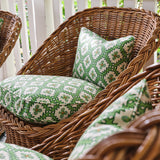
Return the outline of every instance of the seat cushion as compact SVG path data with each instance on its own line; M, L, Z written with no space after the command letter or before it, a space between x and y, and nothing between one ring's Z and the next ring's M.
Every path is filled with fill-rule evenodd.
M129 62L130 56L133 48L134 42L134 38L133 36L129 36L118 39L111 41L107 41L98 35L96 34L84 27L82 27L80 33L78 41L77 51L73 69L73 77L79 78L91 82L104 88L111 82L115 80L118 75L125 69Z
M102 89L94 84L88 82L84 80L81 80L76 78L59 76L51 76L29 75L22 75L6 79L0 83L0 104L7 108L11 112L18 117L24 120L31 122L45 124L52 123L56 123L61 120L70 116L78 110L82 105L87 103L97 95Z
M144 113L148 110L152 110L151 100L148 91L147 87L146 80L143 80L140 82L131 89L126 93L113 102L110 106L105 109L98 118L94 120L81 137L71 154L69 158L69 160L75 160L82 157L93 147L102 140L111 135L122 130L132 121L137 117Z
M50 158L45 155L42 154L38 152L34 151L33 150L18 146L13 144L3 143L1 141L0 146L0 159L7 160L54 160Z

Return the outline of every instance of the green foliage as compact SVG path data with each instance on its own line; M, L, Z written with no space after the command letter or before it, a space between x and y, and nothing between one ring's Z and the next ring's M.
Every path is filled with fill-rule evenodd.
M74 7L76 13L78 10L77 4L77 0L74 0Z
M120 0L119 3L119 7L124 7L124 0Z
M157 60L160 64L160 48L158 48L157 53ZM157 8L157 14L159 14L160 16L160 1L158 1Z
M160 16L160 0L157 5L157 12Z
M91 0L88 0L88 8L91 8Z
M64 4L64 0L62 0L62 4L61 2L62 6L62 12L63 20L65 20L65 9Z

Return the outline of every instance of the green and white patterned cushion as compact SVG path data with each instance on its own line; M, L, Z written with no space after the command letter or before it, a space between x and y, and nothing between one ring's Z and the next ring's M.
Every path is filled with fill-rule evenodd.
M35 151L22 147L12 144L2 143L0 143L0 160L54 160L48 157L47 156Z
M78 110L82 105L87 103L97 95L102 89L94 84L87 82L87 81L71 77L55 76L23 75L18 76L6 79L0 83L0 103L16 116L24 120L31 122L45 124L52 123L56 123L61 120L70 116Z
M152 109L151 100L147 89L146 80L143 80L140 82L122 96L113 102L109 107L104 110L98 118L94 120L81 137L71 154L69 158L69 160L75 160L82 157L93 147L102 140L111 135L124 129L128 124L128 123L132 121L139 116L147 111Z
M105 88L110 82L114 81L119 74L125 69L128 64L131 53L133 48L134 42L134 38L133 36L129 36L118 39L111 41L107 41L98 35L96 34L84 27L82 27L81 30L78 41L77 51L73 69L73 77L74 77L86 80L100 86L101 87Z
M2 27L2 26L4 22L4 19L2 18L0 18L0 31Z

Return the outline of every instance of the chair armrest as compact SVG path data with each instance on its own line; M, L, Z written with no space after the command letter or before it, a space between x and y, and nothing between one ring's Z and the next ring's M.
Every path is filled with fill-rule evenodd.
M155 109L153 110L148 112L140 117L129 125L128 128L121 132L115 134L103 140L99 143L86 154L81 160L102 160L106 158L108 159L106 160L112 160L112 159L116 160L120 159L127 160L131 159L135 160L140 159L148 159L152 160L158 158L156 157L160 156L159 150L160 144L160 137L159 133L160 129L160 109Z

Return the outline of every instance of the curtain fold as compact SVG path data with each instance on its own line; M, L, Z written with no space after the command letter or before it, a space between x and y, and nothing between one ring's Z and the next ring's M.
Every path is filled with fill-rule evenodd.
M1 68L0 66L0 81L1 81L9 77L17 75L16 74L15 62L13 52L11 52L11 53L8 57L7 59L2 66Z

